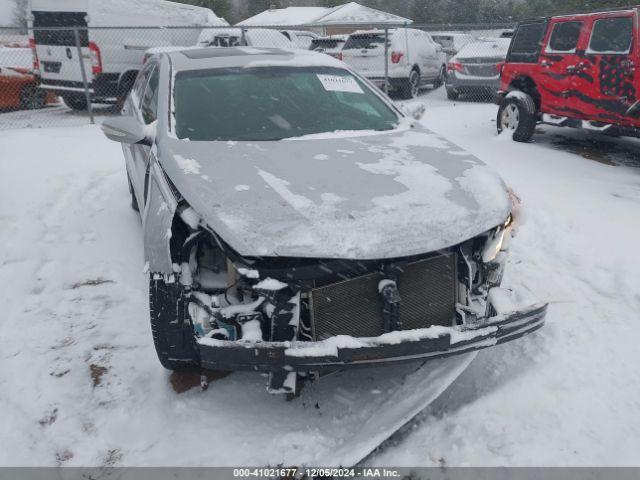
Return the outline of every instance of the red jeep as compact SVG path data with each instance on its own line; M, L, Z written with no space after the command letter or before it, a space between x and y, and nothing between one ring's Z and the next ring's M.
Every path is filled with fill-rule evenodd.
M638 136L640 132L640 75L636 67L640 66L639 29L639 7L593 13L562 16L521 22L516 29L502 73L499 96L498 131L513 130L513 140L525 142L530 140L539 122L562 126L578 127L624 135Z

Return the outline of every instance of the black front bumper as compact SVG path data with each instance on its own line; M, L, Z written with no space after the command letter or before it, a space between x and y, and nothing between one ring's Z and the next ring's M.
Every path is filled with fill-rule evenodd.
M459 328L439 327L413 331L395 332L375 338L336 337L320 342L298 342L294 344L286 342L255 342L247 343L200 339L198 347L203 368L218 370L246 370L268 372L286 371L309 372L323 372L377 365L433 360L480 350L511 341L538 330L544 325L548 304L531 307L526 310L507 315L496 316L477 326L468 326Z

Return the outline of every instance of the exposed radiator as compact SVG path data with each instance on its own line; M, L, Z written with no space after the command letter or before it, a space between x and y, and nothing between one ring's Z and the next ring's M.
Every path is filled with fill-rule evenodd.
M338 335L347 335L355 337L375 337L383 334L383 305L378 292L378 284L384 277L379 272L314 289L311 293L311 308L313 332L316 341ZM403 330L427 328L433 325L452 326L455 318L456 292L456 256L452 254L433 257L410 264L400 273L397 286L401 296L400 315Z

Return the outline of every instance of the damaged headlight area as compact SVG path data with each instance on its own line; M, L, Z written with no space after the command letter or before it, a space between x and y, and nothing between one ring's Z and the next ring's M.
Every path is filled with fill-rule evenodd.
M183 340L190 335L197 355L195 362L204 367L225 370L255 370L269 373L271 392L293 392L301 375L311 378L315 373L357 366L443 357L488 347L528 333L542 325L547 306L536 305L508 312L504 311L511 294L500 289L513 222L511 217L492 230L448 249L417 256L380 260L356 260L260 257L242 257L200 220L183 202L177 209L170 241L173 273L169 282L182 300L177 320L182 326Z

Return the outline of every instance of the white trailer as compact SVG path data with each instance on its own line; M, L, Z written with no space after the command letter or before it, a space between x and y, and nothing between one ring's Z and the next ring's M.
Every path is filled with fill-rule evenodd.
M30 43L34 56L34 67L41 78L41 88L54 91L61 96L70 108L82 110L87 108L83 79L74 30L64 30L59 27L79 27L78 33L85 73L89 85L92 102L101 103L111 103L124 99L130 90L143 63L144 54L149 48L179 45L192 45L196 43L202 28L206 26L228 26L227 22L217 17L210 9L160 0L30 0L30 15L29 19ZM104 29L98 27L192 27L184 28L153 29L141 28ZM38 30L54 26L59 30Z

